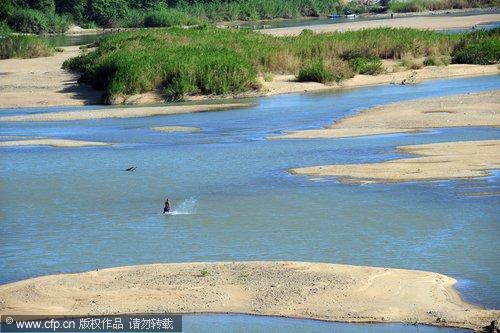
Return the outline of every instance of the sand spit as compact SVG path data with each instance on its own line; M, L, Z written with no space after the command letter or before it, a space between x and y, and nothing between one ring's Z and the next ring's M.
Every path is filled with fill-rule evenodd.
M26 140L6 141L0 141L0 147L30 146L50 146L60 148L73 148L78 147L101 146L110 146L111 144L103 142L97 142L76 140L58 139L30 139Z
M77 83L79 75L61 69L62 64L65 60L80 55L79 46L63 47L64 52L56 52L53 56L29 59L8 59L0 60L0 71L1 75L0 86L0 108L51 106L94 104L100 103L102 92L93 89L89 86Z
M463 141L405 146L397 147L401 152L422 155L417 157L392 160L378 163L360 164L326 165L291 169L291 174L317 176L332 176L339 177L342 182L351 183L369 183L398 182L468 178L488 176L489 170L500 169L500 140L482 140L480 141Z
M107 108L92 110L80 111L60 112L38 113L23 115L0 117L0 122L37 121L43 122L48 121L60 121L83 120L88 120L114 118L125 118L144 117L160 115L181 114L188 113L225 110L252 106L254 104L246 103L233 103L231 104L216 104L194 105L170 105L150 107Z
M30 279L0 286L0 314L69 315L83 316L140 313L167 313L224 312L284 316L350 322L387 322L422 323L440 326L452 326L476 329L484 326L500 316L500 311L482 309L463 301L453 286L457 280L437 273L395 269L302 262L234 262L230 263L205 263L159 264L113 268L82 273L54 275Z
M334 124L322 129L291 132L284 135L272 137L272 139L303 139L326 138L335 138L399 133L420 131L431 128L459 127L468 126L500 126L500 89L491 92L456 95L431 99L400 102L381 106L365 110L350 117L344 118Z
M495 65L475 65L456 64L452 65L440 67L431 66L416 70L407 70L399 72L375 75L357 75L350 79L344 80L339 83L324 84L315 82L297 82L295 75L276 75L271 82L262 82L262 95L271 95L326 90L344 88L352 88L384 84L400 84L403 82L408 82L417 83L426 80L464 77L499 74L499 68Z
M432 16L402 17L390 19L385 19L366 21L359 21L340 23L302 26L296 27L291 27L264 29L259 31L263 33L278 36L288 36L297 35L301 33L303 29L309 29L319 33L340 31L338 32L364 29L384 27L399 28L408 28L436 30L457 29L467 29L479 24L484 24L492 22L500 21L500 14L495 13L493 14L484 14L464 16Z
M188 132L190 133L199 132L202 130L201 129L197 127L181 126L161 126L159 127L152 127L152 130L163 132Z

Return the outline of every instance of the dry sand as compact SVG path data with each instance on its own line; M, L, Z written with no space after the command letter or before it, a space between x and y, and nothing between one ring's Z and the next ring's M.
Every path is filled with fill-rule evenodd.
M93 110L61 112L35 113L23 115L0 117L0 122L36 121L59 121L82 120L88 120L114 118L125 118L144 117L160 115L178 114L200 112L225 110L252 106L254 104L244 103L226 104L185 105L170 105L151 107L143 107L109 108Z
M391 19L385 19L366 21L360 21L315 25L266 29L260 30L263 33L278 36L284 36L297 35L301 33L303 29L309 29L319 33L341 31L345 31L384 27L399 28L408 28L438 30L471 28L475 25L493 22L500 21L500 14L479 14L481 15L458 16L434 16L402 17Z
M62 64L65 60L79 55L80 51L76 45L72 47L64 47L64 52L56 52L53 56L30 59L8 59L0 60L0 108L27 107L63 105L72 105L95 104L100 103L102 92L93 89L89 86L77 83L79 75L75 73L71 73L61 69Z
M472 141L450 142L407 146L397 147L401 152L422 155L417 157L392 160L378 163L360 164L327 165L290 169L291 174L317 176L334 176L347 183L367 183L398 182L468 178L488 176L489 170L500 169L500 140L483 140L479 141Z
M491 92L471 94L456 95L432 99L400 102L381 106L365 110L350 117L345 118L323 129L298 131L275 137L271 139L300 139L333 138L374 135L420 131L430 128L436 128L470 126L500 126L500 89Z
M483 309L464 302L453 287L457 280L437 273L407 270L302 262L234 262L230 263L198 263L146 265L114 268L75 274L67 274L39 277L0 286L0 314L46 315L50 316L65 315L84 316L141 313L192 313L197 312L242 313L320 319L330 321L359 322L389 322L422 323L440 326L452 326L476 329L486 325L500 316L500 311Z
M0 147L30 146L49 146L61 148L83 147L94 146L108 146L112 144L101 142L97 142L76 140L58 139L26 139L28 140L4 141L0 141Z
M195 132L199 132L202 130L201 129L197 127L181 126L162 126L158 127L152 127L153 130L163 132L191 132L191 133Z

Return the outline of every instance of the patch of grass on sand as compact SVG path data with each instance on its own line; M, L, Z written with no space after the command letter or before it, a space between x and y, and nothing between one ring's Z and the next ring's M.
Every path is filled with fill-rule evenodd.
M38 57L49 56L54 53L54 49L50 47L45 39L36 36L16 35L9 35L0 39L0 59L17 58L34 58Z
M452 56L453 63L480 64L486 65L498 63L500 60L500 28L495 29L487 32L481 31L469 34L467 38L462 39L458 45L456 46Z
M83 72L81 80L105 91L110 102L118 100L120 96L157 90L161 90L169 100L181 100L186 94L225 95L249 91L258 88L257 77L264 74L296 74L299 80L324 82L337 81L351 77L356 73L377 74L384 70L379 59L399 59L406 57L413 59L434 56L450 57L460 44L474 38L469 34L450 35L421 30L381 28L340 33L312 34L307 33L292 37L277 37L246 30L220 29L208 25L189 29L175 28L122 32L105 37L95 44L97 49L65 62L64 68Z
M495 7L499 4L495 4L495 0L393 0L389 2L389 9L394 12L413 12L430 11L452 9L477 8L484 7Z

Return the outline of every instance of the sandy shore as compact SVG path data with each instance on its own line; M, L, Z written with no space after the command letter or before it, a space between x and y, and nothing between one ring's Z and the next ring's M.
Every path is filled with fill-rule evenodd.
M157 127L152 127L152 130L163 132L188 132L192 133L195 132L199 132L202 130L201 129L197 127L181 126L161 126Z
M53 275L30 279L0 286L0 314L69 315L83 316L140 313L192 313L196 312L241 313L320 319L330 321L359 322L387 322L422 323L441 326L452 326L476 329L486 325L499 317L500 311L483 309L464 302L453 287L456 281L452 278L436 273L394 269L314 263L292 262L237 262L233 263L199 263L146 265L114 268L75 274Z
M160 115L181 114L188 113L225 110L252 106L254 104L244 103L234 103L230 104L216 104L194 105L169 105L153 107L138 107L116 108L109 108L93 110L61 112L35 113L23 115L0 117L0 122L36 121L59 121L82 120L88 120L114 118L125 118L144 117Z
M1 75L0 86L0 108L47 106L60 105L58 106L71 105L95 104L100 103L102 92L93 89L89 86L77 83L79 75L61 69L62 63L67 59L77 56L81 52L77 46L65 47L63 52L56 52L54 56L29 59L8 59L0 60L0 71Z
M469 178L486 176L490 175L489 170L500 169L500 140L483 140L479 141L470 141L450 142L397 147L401 152L415 154L421 157L416 157L392 160L378 163L329 165L300 168L290 169L291 174L317 176L332 176L339 177L340 181L347 183L366 183L399 182Z
M6 147L29 146L48 146L60 148L72 148L81 147L104 146L110 146L110 143L94 141L68 140L62 139L30 139L26 140L6 141L0 141L0 147Z
M76 140L58 139L28 139L26 140L4 141L0 141L0 147L30 146L49 146L61 148L87 147L92 146L108 146L112 144L101 142L97 142Z
M493 92L457 95L431 99L400 102L368 109L352 116L340 120L334 124L322 129L291 132L284 135L272 137L272 139L299 139L332 138L375 135L396 133L413 132L433 128L457 127L466 126L500 126L500 89Z
M297 35L301 33L303 29L309 29L319 33L328 32L357 30L371 28L387 27L396 28L408 28L438 30L470 28L475 25L493 22L500 21L500 14L486 14L463 16L438 16L398 17L391 19L385 19L366 21L358 21L341 23L316 25L311 25L296 27L290 27L266 29L260 30L263 33L278 36L288 36Z

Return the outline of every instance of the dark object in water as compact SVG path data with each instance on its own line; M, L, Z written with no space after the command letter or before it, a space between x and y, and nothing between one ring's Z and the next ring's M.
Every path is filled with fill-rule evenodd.
M167 198L165 202L165 204L163 212L165 214L167 214L171 212L171 204L169 199Z
M137 167L135 166L133 166L128 168L124 171L133 171L137 169Z

